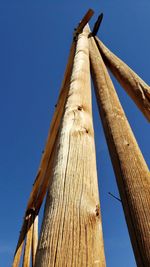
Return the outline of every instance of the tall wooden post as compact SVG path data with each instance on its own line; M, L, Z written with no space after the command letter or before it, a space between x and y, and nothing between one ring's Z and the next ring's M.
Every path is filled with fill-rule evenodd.
M100 114L102 121L113 166L116 176L121 198L130 235L138 267L146 267L150 266L150 173L139 148L122 108L108 73L93 37L89 38L90 46L90 56L92 73Z
M40 165L39 170L32 189L28 202L25 214L18 241L13 261L12 267L19 267L20 262L21 260L21 256L23 249L25 238L30 227L32 227L32 223L37 224L37 216L35 221L29 222L30 226L29 228L28 222L29 214L33 212L37 215L42 203L47 190L49 179L49 174L51 169L53 149L56 141L56 137L59 129L60 123L63 113L67 95L68 92L66 88L70 80L70 75L71 75L76 43L74 41L71 46L70 52L66 69L59 96L56 109L51 123L47 141L45 149ZM34 239L34 246L32 255L35 255L35 249L37 240ZM33 234L36 239L37 239L34 232Z
M105 63L109 68L118 81L126 91L147 119L149 122L150 120L150 86L147 85L131 68L115 55L96 37L96 42L99 49L103 58Z
M81 267L90 266L104 267L105 263L102 230L97 179L93 125L92 120L91 98L90 79L89 56L89 45L87 37L88 33L85 28L83 32L79 34L76 49L73 68L69 86L69 90L67 100L61 125L55 148L55 154L51 177L52 181L48 191L46 202L43 222L35 262L35 267L49 267L54 266Z
M43 155L41 161L39 169L37 176L33 185L32 191L29 198L24 218L22 227L20 233L19 238L14 256L13 263L12 267L17 267L20 265L21 257L24 247L24 243L25 239L28 234L29 229L33 228L33 233L32 252L33 266L35 261L35 256L38 238L37 223L38 223L37 219L37 214L38 214L45 195L46 194L49 182L50 172L52 167L53 157L53 151L55 146L56 138L59 128L61 119L63 114L67 96L69 88L68 84L70 83L70 74L71 76L76 44L73 40L71 47L65 73L60 92L58 100L50 128L47 141ZM90 19L94 13L92 9L89 9L76 28L75 35L79 34ZM34 221L29 220L30 216L28 215L32 215L36 216ZM25 247L26 251L26 256L28 251L28 245L31 242L27 242ZM33 226L34 223L34 228Z

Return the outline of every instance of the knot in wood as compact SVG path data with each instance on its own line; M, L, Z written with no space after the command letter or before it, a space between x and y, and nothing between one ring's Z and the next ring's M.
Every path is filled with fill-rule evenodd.
M95 209L96 215L96 217L100 218L100 205L98 203L96 206L96 211Z
M83 107L82 106L78 106L78 110L81 111L83 110Z

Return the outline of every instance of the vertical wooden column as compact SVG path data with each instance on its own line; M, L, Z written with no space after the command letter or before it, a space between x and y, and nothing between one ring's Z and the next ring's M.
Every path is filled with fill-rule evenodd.
M105 263L102 230L98 189L95 154L94 135L93 129L91 103L90 75L89 60L89 45L87 37L88 33L85 28L83 32L79 34L76 49L72 73L70 80L69 89L63 117L55 149L55 154L52 172L52 182L49 188L46 201L44 216L36 257L35 267L50 267L54 266L63 267L65 266L70 267L92 267L90 266L104 267Z
M134 136L126 117L120 103L108 73L93 37L89 38L90 48L90 55L92 75L95 87L95 89L99 110L103 125L109 150L120 193L121 198L130 235L138 267L146 267L150 266L150 173L140 150Z

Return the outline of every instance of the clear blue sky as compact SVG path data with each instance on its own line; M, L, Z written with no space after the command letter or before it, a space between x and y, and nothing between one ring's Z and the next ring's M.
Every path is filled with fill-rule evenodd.
M53 113L63 75L74 28L87 10L92 7L95 11L95 15L91 22L92 26L100 12L104 12L104 18L99 35L107 46L133 68L146 82L150 84L150 18L149 14L150 6L150 0L128 0L124 1L116 0L73 1L35 0L0 0L0 121L1 125L0 136L0 169L1 173L0 186L1 190L0 199L0 210L1 214L0 225L0 266L5 267L10 267L27 201L38 167L47 136L50 123ZM97 163L100 193L106 258L108 267L132 267L136 266L129 239L121 204L108 195L109 191L118 196L116 184L96 106L95 99L93 99L93 104L97 157ZM138 142L148 164L150 166L149 139L149 126L146 120L116 82L115 83L116 89Z

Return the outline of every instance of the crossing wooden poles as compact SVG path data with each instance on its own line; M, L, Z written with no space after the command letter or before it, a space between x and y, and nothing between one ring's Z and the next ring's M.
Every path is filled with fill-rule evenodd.
M150 122L150 87L122 61L117 57L96 37L91 37L96 35L103 16L99 16L91 34L87 24L94 12L89 10L76 28L74 34L68 62L60 93L50 128L48 138L34 185L29 198L16 250L12 267L19 267L23 250L24 254L22 266L27 267L31 266L31 254L32 256L32 267L54 267L58 266L77 267L89 267L93 266L102 267L106 266L105 260L99 197L96 168L94 135L92 117L89 55L90 57L92 74L100 113L114 170L116 176L127 224L138 267L145 267L150 266L150 211L150 173L130 127L106 68L105 63ZM47 190L48 190L40 238L38 243L38 214Z
M47 190L48 185L49 181L49 175L51 167L52 161L52 153L56 138L59 128L62 115L64 111L64 107L66 99L68 92L68 85L70 78L74 56L76 44L76 40L73 40L66 69L59 96L58 101L51 124L49 133L46 146L42 158L37 176L33 185L32 191L29 198L24 218L22 227L20 233L18 242L14 257L13 263L12 267L17 267L19 266L25 240L29 228L28 223L29 214L35 214L35 217L38 213L40 208ZM77 27L75 34L75 38L79 34L90 19L94 12L90 8ZM34 223L30 221L30 225ZM31 255L34 255L35 251L34 253Z
M80 267L91 266L105 267L105 261L102 232L102 228L97 179L95 153L94 136L92 119L91 98L90 78L89 53L88 33L85 27L83 32L78 35L77 44L72 73L70 80L69 89L63 117L55 149L55 153L51 179L52 181L48 191L45 208L44 216L36 257L35 267L65 266L70 267L76 266Z
M95 39L104 61L118 81L126 91L147 119L149 122L150 120L150 86L149 86L127 65L120 59L109 50L97 37Z
M108 73L93 37L89 38L90 48L90 57L92 74L99 110L103 125L108 146L112 162L118 185L127 223L132 244L134 251L137 264L138 267L145 267L150 266L150 189L150 173L140 150L134 136L126 117L120 103L111 80Z
M27 232L27 227L28 221L26 214L32 213L33 212L37 214L38 214L40 208L47 190L47 188L49 180L49 176L47 176L48 170L49 162L51 162L51 156L53 148L57 134L60 124L61 118L63 111L67 95L67 88L68 80L70 76L72 68L73 61L75 50L75 42L73 41L71 48L67 66L59 97L58 100L57 106L51 123L50 130L48 137L47 142L43 156L40 165L39 171L33 186L33 188L29 198L22 227L20 233L18 242L14 257L13 266L14 267L18 267L20 263L21 256L24 242Z

